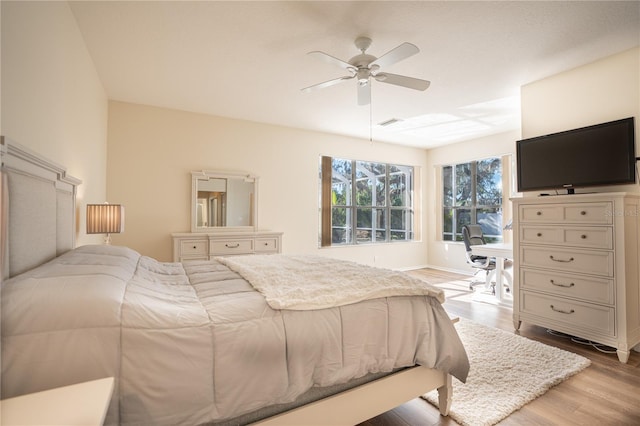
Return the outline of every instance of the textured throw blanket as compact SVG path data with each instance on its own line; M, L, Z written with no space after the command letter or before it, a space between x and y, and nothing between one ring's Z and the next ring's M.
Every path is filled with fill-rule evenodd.
M255 289L262 293L270 307L274 309L305 310L322 309L350 304L365 300L384 297L425 295L435 297L441 303L445 302L443 290L401 272L367 266L361 264L316 256L252 255L253 256L220 257L215 259L244 277Z

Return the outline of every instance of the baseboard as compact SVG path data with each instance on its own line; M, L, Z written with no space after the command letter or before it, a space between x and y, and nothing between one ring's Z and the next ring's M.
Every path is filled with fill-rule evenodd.
M404 272L417 270L422 269L430 269L439 270L445 272L453 273L462 275L466 275L470 277L474 276L474 272L467 270L460 270L438 266L430 265L426 264L424 265L415 266L400 268L398 268L395 270Z

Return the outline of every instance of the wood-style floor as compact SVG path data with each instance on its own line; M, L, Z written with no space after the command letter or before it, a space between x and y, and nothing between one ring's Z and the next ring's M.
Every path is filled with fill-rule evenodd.
M593 363L585 370L554 387L543 395L507 417L498 425L640 425L640 353L633 351L627 364L620 363L616 354L602 353L590 346L574 343L570 339L553 335L543 328L522 323L519 334L534 340L585 356ZM469 277L430 269L421 269L409 273L437 285L445 290L447 297L444 307L451 315L472 320L476 322L514 332L511 309L482 301L485 297L471 294L468 290ZM459 425L450 418L440 416L438 410L428 403L418 398L361 424L360 426L402 426Z

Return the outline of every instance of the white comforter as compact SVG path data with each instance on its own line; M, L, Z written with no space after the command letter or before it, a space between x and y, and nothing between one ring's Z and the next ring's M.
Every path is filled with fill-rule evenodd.
M403 273L385 269L371 267L357 263L315 256L254 255L250 256L222 257L215 259L244 277L256 289L262 293L270 307L277 309L310 310L323 309L351 304L370 299L397 296L431 296L444 303L444 294L442 290Z
M464 381L468 371L468 360L455 330L438 301L431 296L378 298L339 307L310 311L276 310L243 278L219 262L161 263L123 247L84 246L2 284L2 398L109 376L116 377L116 386L107 418L107 424L169 425L193 425L224 420L274 404L290 402L312 387L343 383L371 372L388 372L395 368L419 364L449 372Z

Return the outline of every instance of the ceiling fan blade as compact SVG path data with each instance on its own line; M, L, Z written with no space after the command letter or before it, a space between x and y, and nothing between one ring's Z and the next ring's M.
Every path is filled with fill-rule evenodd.
M342 82L346 80L352 79L356 76L345 76L330 80L320 83L301 89L304 93L319 89L331 86Z
M319 51L313 51L308 53L308 55L315 57L322 61L333 64L345 69L354 69L355 67L347 62L341 60L323 52Z
M419 53L419 48L411 43L405 42L388 52L383 55L371 63L370 65L377 65L381 67L389 66L409 57Z
M381 82L400 86L405 87L412 89L424 91L430 86L430 81L420 79L406 76L388 73L378 73L375 77L376 80Z
M361 106L370 104L371 98L371 92L370 87L371 87L370 83L366 83L368 84L358 84L357 91L358 101L358 105L362 105Z

